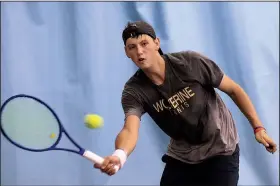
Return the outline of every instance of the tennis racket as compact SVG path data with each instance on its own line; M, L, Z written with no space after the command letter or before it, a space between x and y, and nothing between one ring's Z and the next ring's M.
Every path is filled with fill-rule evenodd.
M65 151L77 154L89 160L94 163L102 164L104 160L103 158L92 152L83 148L74 141L66 131L59 119L54 110L41 100L32 96L21 94L10 97L10 98L5 101L0 110L1 130L2 133L5 138L14 145L20 148L28 151L39 152L49 151L54 150L58 150ZM64 148L57 148L57 147L64 133L70 141L79 149L77 150L70 149ZM117 172L119 168L118 166L115 166L115 171Z

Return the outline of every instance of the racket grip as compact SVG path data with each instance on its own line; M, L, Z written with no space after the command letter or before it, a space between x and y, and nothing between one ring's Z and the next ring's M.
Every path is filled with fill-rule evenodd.
M103 163L104 159L96 154L88 150L85 150L83 154L83 158L84 157L90 161L94 163L101 164ZM115 168L115 172L117 172L119 170L119 166L115 165L114 170Z

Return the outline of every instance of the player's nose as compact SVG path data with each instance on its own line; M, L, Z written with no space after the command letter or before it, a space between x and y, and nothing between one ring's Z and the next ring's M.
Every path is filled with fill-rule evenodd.
M140 46L138 46L137 49L137 53L138 57L142 57L141 56L143 53L143 48Z

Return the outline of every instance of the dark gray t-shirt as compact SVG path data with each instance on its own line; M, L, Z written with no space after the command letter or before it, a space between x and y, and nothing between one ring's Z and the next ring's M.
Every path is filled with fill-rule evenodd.
M122 96L122 104L126 117L132 114L137 115L140 119L143 114L148 113L155 122L165 133L172 138L168 146L167 155L187 163L198 163L206 159L215 155L227 155L232 154L239 140L236 128L231 114L218 94L215 90L219 85L223 77L223 72L212 60L193 51L186 51L184 52L172 53L163 55L166 64L165 73L165 80L163 84L159 86L152 83L144 73L140 69L129 79L125 85Z

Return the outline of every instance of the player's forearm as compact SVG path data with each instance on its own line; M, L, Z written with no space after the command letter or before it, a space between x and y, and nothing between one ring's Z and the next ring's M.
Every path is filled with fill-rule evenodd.
M258 126L263 126L252 103L249 97L243 89L239 86L235 89L230 96L232 99L234 101L241 111L246 117L250 123L253 128L257 127Z
M116 149L120 149L124 150L127 154L128 157L133 151L136 145L138 137L138 133L136 132L131 131L128 129L124 127L118 135L115 142L115 147Z

